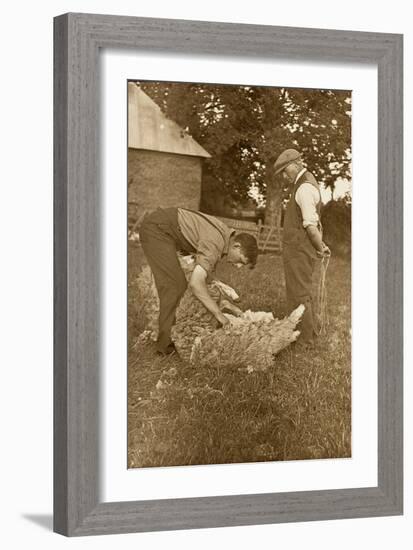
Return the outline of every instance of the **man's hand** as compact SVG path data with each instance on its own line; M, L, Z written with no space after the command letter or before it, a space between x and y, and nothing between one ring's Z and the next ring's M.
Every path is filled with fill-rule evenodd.
M306 231L309 238L317 254L323 250L323 246L325 246L322 240L322 236L320 231L317 227L313 225L310 225L306 227Z
M216 315L216 318L222 327L224 327L229 324L230 324L230 322L229 320L224 314L220 313L219 315Z
M222 312L230 313L231 314L238 317L242 315L242 310L238 307L230 302L229 300L225 299L221 299L221 300L219 305Z
M330 256L331 252L329 248L322 240L322 235L319 229L316 226L310 225L305 228L312 244L316 251L317 256L321 258L323 257Z
M323 242L322 243L322 248L321 250L317 250L317 255L322 258L331 256L331 251L327 245Z

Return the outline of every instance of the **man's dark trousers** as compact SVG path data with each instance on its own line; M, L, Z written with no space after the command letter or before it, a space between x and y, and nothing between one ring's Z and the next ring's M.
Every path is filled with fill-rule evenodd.
M315 322L313 309L312 290L313 275L316 263L316 259L309 255L304 251L298 251L285 247L283 251L283 258L285 278L287 303L289 313L301 304L305 305L305 311L299 327L300 333L300 340L304 342L311 342L314 337L314 332Z
M159 324L159 331L157 343L157 350L164 354L171 343L171 329L175 321L175 315L177 307L187 287L186 277L178 261L177 250L187 253L193 253L194 249L183 236L179 228L176 208L169 208L165 209L158 209L145 217L139 230L140 240L146 258L153 273L160 301Z
M301 209L295 199L299 187L304 183L308 183L317 189L320 199L317 205L317 213L320 220L321 197L318 184L311 172L304 172L296 182L293 189L285 212L283 232L283 260L286 285L287 305L290 311L303 304L305 309L299 328L301 334L299 339L303 342L312 342L315 334L314 323L312 293L312 279L317 260L317 254L303 225L303 219ZM322 231L320 223L318 229Z

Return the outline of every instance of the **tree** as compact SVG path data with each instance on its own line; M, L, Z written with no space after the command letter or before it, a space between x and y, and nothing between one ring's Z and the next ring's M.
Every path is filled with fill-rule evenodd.
M275 224L279 218L283 196L281 177L275 178L271 168L275 159L284 149L291 147L299 149L312 172L326 186L333 188L337 177L350 177L351 109L351 92L327 90L314 90L252 86L244 86L180 83L145 82L140 84L145 92L157 103L167 116L175 121L210 153L212 158L205 162L205 180L207 184L203 194L203 201L214 205L214 198L219 195L238 204L243 204L250 198L252 186L266 203L266 223Z
M322 209L321 214L321 220L323 227L323 238L335 255L349 256L351 253L351 198L348 194L338 199L329 201Z

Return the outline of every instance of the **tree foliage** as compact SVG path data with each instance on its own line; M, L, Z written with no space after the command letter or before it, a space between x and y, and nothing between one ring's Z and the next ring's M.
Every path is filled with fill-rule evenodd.
M219 194L237 204L244 204L250 197L251 187L267 202L267 209L277 211L281 203L282 183L274 177L271 170L274 160L284 149L292 147L300 150L309 168L323 185L333 188L337 177L349 177L351 157L350 153L351 133L351 92L331 90L315 90L269 87L157 82L139 82L140 86L160 107L167 116L176 122L212 155L205 163L204 194L203 199L210 202Z
M328 244L334 255L350 256L351 250L351 229L352 225L351 214L351 197L347 195L336 200L329 201L322 209L321 214L321 220L323 227L323 240Z

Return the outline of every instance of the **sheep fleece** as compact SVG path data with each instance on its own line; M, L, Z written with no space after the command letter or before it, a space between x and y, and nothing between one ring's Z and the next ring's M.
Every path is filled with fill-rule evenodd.
M240 316L227 315L231 322L225 328L219 328L216 319L188 289L181 300L176 312L176 322L172 329L171 335L178 353L183 360L199 366L218 363L222 366L252 367L257 370L266 370L273 362L276 354L296 340L299 334L296 329L305 307L301 305L287 317L280 320L273 318L272 314L256 312L245 312ZM148 329L152 332L152 340L157 331L154 323L158 305L158 295L149 269L146 265L140 277L141 292L146 298ZM211 297L219 303L223 299L228 299L218 281L214 281L207 286Z

